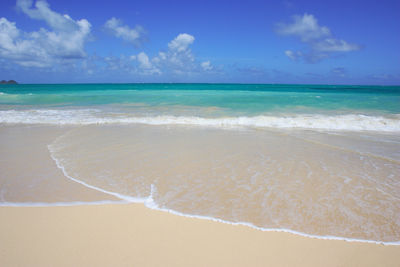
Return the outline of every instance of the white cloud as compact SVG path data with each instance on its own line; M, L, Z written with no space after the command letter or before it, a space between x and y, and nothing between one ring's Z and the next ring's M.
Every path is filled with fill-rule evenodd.
M159 58L162 60L166 60L167 56L168 55L164 52L159 52Z
M0 57L14 62L22 66L47 67L54 65L56 63L64 63L75 59L84 58L86 55L84 47L90 33L91 26L89 22L85 19L75 21L69 15L62 15L52 11L46 1L42 0L37 1L32 9L32 1L28 0L17 0L17 6L20 10L31 18L45 21L51 30L42 28L37 31L25 33L19 30L14 22L10 22L5 18L0 18Z
M152 64L149 58L146 53L142 52L136 56L136 58L139 64L139 69L141 74L161 74L161 72L157 67Z
M119 75L124 72L130 75L143 78L144 76L153 77L156 79L162 77L168 80L175 79L187 79L194 76L207 73L210 74L217 72L219 70L213 66L210 61L206 61L200 62L196 61L195 57L190 48L196 38L188 34L179 34L169 42L166 43L166 50L157 52L154 56L150 56L144 51L137 54L103 57L97 66L102 70L108 73L117 72Z
M139 46L144 40L144 36L145 32L143 28L139 25L136 25L133 29L126 25L123 25L122 21L114 17L105 22L104 27L112 32L116 37L121 38L126 41L130 42L137 46Z
M137 55L138 62L139 60L140 66L141 68L148 69L152 67L152 65L147 55L143 52L142 52Z
M206 61L201 63L201 67L202 67L204 71L209 71L213 69L213 66L212 66L210 61Z
M194 75L206 72L214 72L215 68L210 61L197 62L191 48L196 38L188 33L181 33L166 44L166 50L158 52L155 56L150 57L144 52L127 56L121 55L116 57L112 56L107 57L87 56L85 50L85 45L91 34L91 24L85 19L75 20L68 15L64 15L52 10L46 0L17 0L17 9L30 18L36 20L41 20L47 24L43 27L31 32L26 32L18 28L16 23L11 21L4 17L0 17L0 62L8 65L13 64L29 67L41 67L55 70L63 68L78 68L83 72L91 74L100 71L111 71L126 72L131 74L148 75L152 74L169 76L176 75ZM116 18L111 18L103 26L117 37L138 45L143 40L144 30L139 25L132 29Z
M160 51L157 55L150 59L143 51L131 59L137 60L138 64L138 72L144 74L165 74L184 75L214 70L210 61L200 62L202 63L197 62L190 48L190 46L195 40L194 36L184 33L180 34L167 44L168 49L165 51Z
M302 16L293 16L293 23L289 24L280 23L277 28L277 32L283 35L292 35L300 37L303 42L308 42L306 41L322 38L320 37L330 36L330 31L327 27L319 26L316 18L313 15L305 14Z
M75 22L67 15L62 15L55 12L51 10L47 2L43 0L36 1L35 8L31 8L33 1L31 0L17 0L16 6L32 19L44 20L50 27L56 30L63 31L72 31L78 28Z
M329 57L334 53L355 51L360 49L359 45L348 43L347 41L333 38L330 30L328 27L319 25L317 20L312 14L305 14L302 16L299 15L293 16L293 22L288 24L286 23L279 23L276 29L277 33L286 36L297 36L302 42L307 44L309 48L310 52L295 51L288 50L284 53L292 60L297 60L301 58L310 63L314 63Z
M165 52L161 52L151 60L159 66L164 69L171 70L175 73L187 72L192 71L196 68L195 59L194 55L189 47L195 40L194 36L184 33L179 35L168 43L168 50Z
M173 40L168 44L169 49L173 51L182 52L188 49L189 45L190 45L194 42L195 38L191 35L184 33L182 34L180 34Z

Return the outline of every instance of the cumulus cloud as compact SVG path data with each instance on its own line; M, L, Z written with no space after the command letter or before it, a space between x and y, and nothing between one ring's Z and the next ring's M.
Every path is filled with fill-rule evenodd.
M4 68L14 64L27 67L36 67L54 69L78 69L83 73L92 74L103 71L114 71L127 73L135 75L163 75L168 78L177 75L186 76L202 74L206 72L210 74L219 71L208 61L197 61L191 49L195 40L194 36L187 33L180 33L167 43L165 49L150 57L144 52L127 56L123 55L103 57L94 55L88 56L85 51L85 45L90 38L91 30L91 24L85 19L76 20L66 14L61 14L52 9L45 0L17 0L16 8L31 19L44 21L45 25L34 31L26 32L19 28L17 24L4 17L0 17L0 62ZM104 27L115 36L133 44L138 45L145 40L145 31L141 26L129 27L120 20L113 17L105 22Z
M76 59L84 58L86 55L84 47L90 33L91 25L86 19L74 20L69 15L62 15L51 10L47 2L43 0L37 1L34 6L32 0L17 0L17 8L32 19L43 20L49 26L50 30L43 28L33 32L24 32L18 29L15 22L11 22L4 17L0 18L0 57L4 59L10 60L22 66L47 67L57 63L61 63Z
M179 35L168 43L168 50L165 52L159 52L158 55L153 58L152 61L155 64L166 71L171 71L176 73L192 71L195 67L194 63L195 59L189 46L194 42L195 38L191 35L184 33Z
M182 52L188 49L189 45L190 45L194 42L195 38L191 35L184 33L183 34L179 34L176 38L169 43L168 46L171 51Z
M157 55L150 59L146 53L142 52L137 55L131 56L131 60L137 60L138 64L138 72L144 74L177 74L179 75L184 74L197 73L214 70L210 61L200 62L202 63L197 62L190 48L195 39L191 34L183 33L177 36L167 44L168 49L165 51L160 51Z
M300 37L303 42L328 36L332 35L330 31L327 27L319 26L316 18L313 15L305 14L302 16L297 15L293 16L293 23L289 24L279 23L277 26L277 32L283 35L292 35Z
M140 25L136 25L133 29L126 25L124 25L122 21L114 17L105 22L104 27L117 37L134 44L136 46L138 46L143 43L145 34L145 30Z
M152 64L149 58L146 53L142 52L135 56L139 63L139 67L141 71L142 74L161 74L161 72L157 67Z
M61 31L72 31L78 28L75 22L67 15L62 15L55 12L51 10L47 2L43 0L36 1L35 8L31 8L33 1L31 0L17 0L17 7L21 10L32 19L44 20L51 28Z
M286 36L294 36L299 38L303 43L307 44L309 52L288 50L284 53L292 60L296 60L303 59L307 62L314 63L329 57L335 53L341 53L359 50L360 46L356 44L351 44L344 40L334 38L329 28L325 26L320 26L317 19L312 14L304 14L303 16L295 15L293 19L292 23L281 23L277 24L276 31L278 34Z
M195 67L194 64L195 58L189 46L194 43L195 37L187 33L183 33L178 35L178 36L168 43L168 48L167 52L160 54L155 59L156 62L159 61L159 63L169 68L174 70L178 73L180 71L187 71L192 69Z

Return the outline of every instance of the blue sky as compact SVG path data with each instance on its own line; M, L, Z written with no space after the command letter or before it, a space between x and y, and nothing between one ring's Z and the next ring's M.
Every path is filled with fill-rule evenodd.
M0 8L0 79L13 79L26 83L105 82L199 82L286 83L363 84L400 85L400 1L187 1L85 1L79 0L59 1L1 0Z

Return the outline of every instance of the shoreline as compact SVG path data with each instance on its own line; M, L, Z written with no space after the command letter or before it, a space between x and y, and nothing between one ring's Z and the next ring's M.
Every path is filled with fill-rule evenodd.
M344 266L397 266L400 262L400 242L382 242L310 235L286 229L264 229L248 223L233 223L226 220L180 212L165 208L161 202L157 202L164 185L152 183L148 185L151 189L142 198L132 198L101 183L94 183L90 179L82 181L74 178L76 174L63 167L49 148L54 140L70 131L73 127L16 126L1 128L3 159L0 163L3 180L0 207L0 266L158 266L162 265L173 266ZM93 133L122 140L126 136L131 140L141 136L140 128L136 128L138 136L132 134L131 127L124 130L109 128L113 132L102 132L97 128L86 128L74 131L77 138L90 137L92 144L103 144L109 149L115 150L113 139L101 143ZM178 141L185 140L186 130L174 132L173 138L165 143L175 148ZM222 135L227 142L234 137L226 132L213 131L207 139L215 142ZM159 133L159 129L144 127L144 136L150 140ZM86 143L92 155L102 156L90 142ZM115 159L117 169L122 165L120 160ZM253 143L249 141L245 145L251 150ZM264 144L263 139L256 139L257 144ZM137 155L130 150L128 145L129 155ZM188 146L188 151L199 148ZM171 151L157 143L165 151ZM120 135L114 135L116 129ZM83 160L87 165L91 161ZM195 138L203 133L196 133ZM132 156L129 161L137 159ZM74 148L73 153L80 151Z
M201 220L174 215L159 211L149 209L139 204L105 204L58 207L0 207L0 235L4 241L0 247L0 264L7 266L21 265L40 266L86 266L90 265L103 266L122 266L136 265L145 266L170 265L177 266L264 266L268 265L281 266L295 265L306 266L337 266L348 265L355 266L396 266L400 261L400 247L365 243L315 239L282 232L261 232L248 227L218 223L210 220Z
M342 235L330 235L310 234L304 231L292 230L296 228L282 227L284 228L274 227L269 228L256 225L250 221L243 220L233 221L216 216L198 215L196 213L184 212L171 208L160 207L156 202L157 190L153 184L151 184L151 189L148 195L143 197L134 197L106 188L105 189L87 182L72 177L54 155L53 146L54 142L72 128L68 127L57 128L40 126L31 128L26 126L5 127L3 130L9 129L3 133L5 139L6 140L13 136L17 136L18 143L17 150L21 149L25 150L32 146L33 141L36 145L33 150L37 154L40 148L41 157L36 157L37 164L45 164L54 174L58 174L57 181L61 183L55 186L61 189L66 185L71 186L71 193L79 187L82 193L74 194L72 199L59 200L53 199L30 199L19 201L17 199L11 200L0 199L0 207L51 207L98 205L139 203L150 209L166 212L174 215L211 221L231 225L237 225L244 226L264 232L281 232L288 233L312 239L327 240L337 240L350 242L379 244L392 246L396 246L400 245L400 240L392 241L385 241L377 239L364 239L351 237L347 237ZM26 159L18 152L15 157L20 161L30 159L30 157ZM43 175L40 171L42 167L33 174L38 177ZM25 131L21 132L17 129L29 129L30 135L26 135ZM91 196L85 199L87 193L96 196L94 200ZM22 166L22 163L17 163L14 158L12 162L18 166ZM18 173L9 177L16 177L22 174ZM51 177L49 176L46 181L51 182ZM44 137L43 131L47 132ZM17 146L13 143L11 147ZM34 195L40 195L40 192ZM8 131L8 135L4 135ZM39 134L41 139L38 139ZM28 173L24 172L25 176Z
M243 226L262 232L269 232L286 233L306 238L321 240L336 241L343 241L353 243L362 243L379 245L390 246L400 246L400 241L382 241L350 238L337 236L324 236L309 234L290 229L282 228L265 228L256 226L249 222L232 222L217 218L201 215L186 214L171 209L161 208L156 205L150 196L142 201L129 201L122 199L120 201L112 200L108 200L88 202L79 201L46 203L42 202L19 202L0 202L0 207L27 208L65 207L88 206L117 205L131 205L133 204L138 205L142 204L146 208L150 210L159 211L176 216L188 218L215 222L218 223L236 226Z

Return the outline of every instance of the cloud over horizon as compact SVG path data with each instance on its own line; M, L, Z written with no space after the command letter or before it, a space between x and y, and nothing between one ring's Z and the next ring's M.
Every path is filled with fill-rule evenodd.
M51 9L49 4L44 0L39 0L35 2L31 0L17 0L16 6L23 14L32 19L45 21L47 28L41 27L37 31L25 32L18 28L16 23L1 16L0 21L0 61L7 63L13 63L23 67L43 69L60 69L60 66L69 66L77 71L81 70L89 75L108 70L124 72L129 74L138 75L187 75L198 73L210 73L214 68L210 61L197 62L190 46L195 42L195 36L182 32L166 44L167 50L161 50L151 58L144 51L130 56L100 56L96 55L88 56L85 50L85 45L91 34L91 25L87 19L74 20L67 14L63 15ZM115 17L111 17L102 27L107 30L116 38L129 42L137 48L145 41L145 30L140 26L131 27Z
M300 39L301 42L306 44L308 48L308 51L298 51L286 50L285 53L288 58L294 61L302 59L308 63L315 63L330 57L334 54L355 51L359 50L361 48L358 44L353 44L341 39L337 39L333 37L331 31L328 27L319 25L317 19L311 14L306 13L302 16L296 15L292 17L292 23L278 23L276 27L276 32L281 35L286 36L294 36Z
M144 74L163 74L168 73L176 75L185 74L190 74L211 71L213 68L210 61L200 62L202 63L196 62L195 58L189 46L195 42L195 37L186 33L181 33L168 43L166 51L161 51L155 56L151 60L145 52L142 52L137 55L131 56L131 59L138 61L139 65L138 72Z

